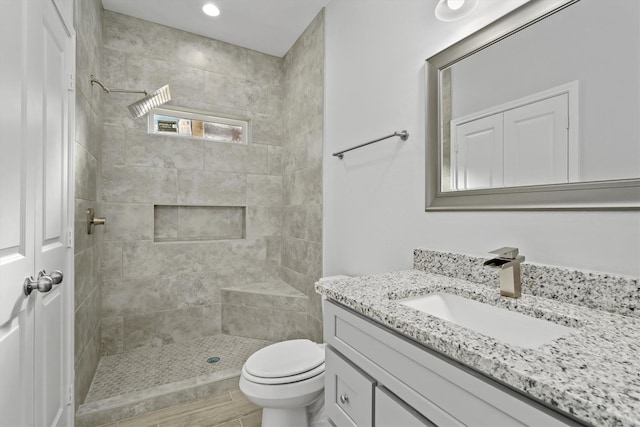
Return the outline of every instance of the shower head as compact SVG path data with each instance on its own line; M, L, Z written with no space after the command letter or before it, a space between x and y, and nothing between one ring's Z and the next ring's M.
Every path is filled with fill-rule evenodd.
M134 118L138 118L143 116L148 113L151 109L155 108L171 100L170 90L168 84L162 87L151 94L149 94L144 90L111 89L107 87L92 75L91 74L90 79L92 86L97 83L106 93L137 93L144 94L145 97L129 105L128 108Z
M143 116L148 113L152 109L162 105L171 100L170 90L167 84L156 91L133 103L127 107L135 119Z

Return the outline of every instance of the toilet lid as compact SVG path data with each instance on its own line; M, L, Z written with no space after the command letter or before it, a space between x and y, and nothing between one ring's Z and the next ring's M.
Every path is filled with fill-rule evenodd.
M276 343L257 351L248 358L245 364L245 368L248 373L256 377L271 378L275 378L288 377L312 370L320 365L324 363L325 355L323 347L307 339L297 339Z
M322 364L308 371L295 375L284 377L270 378L254 376L247 372L246 366L243 366L242 371L242 376L247 380L254 383L269 385L279 385L299 382L311 379L319 375L324 374L325 370L325 363Z

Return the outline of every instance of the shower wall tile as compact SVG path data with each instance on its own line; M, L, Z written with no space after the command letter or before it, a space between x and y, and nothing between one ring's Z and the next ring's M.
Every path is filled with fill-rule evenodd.
M267 261L274 261L280 264L281 256L281 236L267 236L266 239L266 257Z
M252 236L269 236L280 235L282 229L283 215L283 208L280 206L269 206L265 207L261 206L247 208L247 235Z
M75 315L75 323L76 327L74 345L74 356L75 354L74 364L77 364L80 358L92 339L96 338L96 330L99 329L101 320L98 315L100 311L100 293L99 289L95 289L91 293L80 306L76 308Z
M202 93L205 86L205 71L200 69L185 66L182 64L177 64L173 61L167 61L167 57L156 59L134 54L127 54L125 65L126 84L135 90L146 90L150 93L168 84L170 85L170 92L178 94L185 93ZM139 99L143 95L138 95Z
M257 82L236 77L237 76L220 74L213 72L205 72L205 79L204 96L215 100L216 104L223 106L242 109L249 109L256 112L265 113L269 113L269 98L267 88Z
M103 112L103 97L102 90L95 90L90 84L90 74L101 75L103 60L102 47L102 5L100 0L74 0L74 26L76 30L75 111L75 128L71 130L74 139L75 159L74 183L75 181L74 256L74 309L73 313L75 318L74 339L75 408L83 402L88 391L101 353L100 284L100 260L103 254L101 245L104 230L99 228L90 236L86 231L86 210L92 207L98 215L102 215L102 207L99 201L101 173Z
M226 334L275 341L303 338L307 337L307 324L305 311L299 311L281 310L238 305L222 304L222 332Z
M84 96L81 91L76 91L75 94L76 109L75 126L75 140L80 144L88 151L90 151L87 146L91 143L88 142L90 131L89 129L90 125L90 107L89 102Z
M203 306L203 334L206 336L216 335L222 333L222 311L221 304L212 304L214 305Z
M321 319L318 319L308 314L307 318L309 339L315 342L319 343L324 342L323 331L323 323Z
M187 308L144 314L136 314L124 317L123 324L123 350L127 352L141 348L150 348L172 343L182 342L203 336L203 312L202 307L191 307Z
M103 165L102 178L102 198L104 202L119 203L151 203L176 204L178 196L177 170L143 167Z
M203 169L203 141L190 138L178 138L174 136L166 136L154 134L150 134L143 130L135 129L125 129L126 147L126 163L131 165L161 168L194 169Z
M74 261L75 284L74 301L74 306L78 308L99 285L96 273L96 266L95 245L81 252L75 254Z
M306 307L308 315L316 319L321 320L322 318L322 299L321 295L316 292L312 285L307 294L308 298L307 303L308 301L308 307Z
M100 276L105 279L121 278L123 275L123 246L122 242L104 242L102 245L102 256L99 263L100 272Z
M115 84L119 87L123 87L127 83L124 81L126 77L124 71L125 70L127 54L121 51L108 48L105 46L103 49L104 56L103 57L103 69L100 75L93 76L109 87ZM92 86L97 90L102 90L96 85ZM113 97L113 95L104 94L108 97ZM105 12L105 21L106 19L106 15L111 12Z
M199 306L206 306L219 304L221 300L221 289L227 287L245 283L249 280L249 275L240 275L232 268L223 268L222 270L214 271L203 274L179 274L168 276L147 276L108 280L103 282L102 307L102 316L106 318L148 313Z
M309 241L320 243L322 242L322 221L323 209L321 204L315 203L306 204L305 231L304 238Z
M103 33L104 47L120 51L141 54L148 54L150 46L154 45L154 37L157 35L156 26L147 21L137 19L121 14L105 11L104 14L104 28Z
M162 276L178 274L201 273L227 267L244 268L257 262L264 262L266 258L266 243L264 238L257 237L244 240L236 240L198 242L162 243L158 244L144 241L127 243L123 245L124 277L149 276Z
M295 205L309 203L313 203L322 204L322 166L316 166L316 167L297 170L291 177L287 176L284 180L290 180L287 189L288 192L285 197L285 202Z
M206 171L178 170L178 199L178 204L236 206L244 205L246 200L246 175L242 174Z
M302 240L305 236L305 230L307 226L306 222L307 218L307 213L306 215L307 207L304 205L294 205L287 207L285 213L283 231L284 235Z
M268 174L273 175L282 175L282 148L277 146L268 146Z
M313 284L322 274L322 178L323 132L324 16L321 11L284 57L283 102L282 126L285 131L281 155L281 165L283 177L282 187L284 211L284 218L281 245L281 278L292 286L308 296L313 292ZM311 338L318 339L319 319L317 318L320 306L317 298L310 298L306 311L315 315L304 320Z
M282 176L262 175L247 175L247 192L246 199L247 205L254 206L282 206Z
M307 165L321 165L324 153L323 150L323 130L319 127L309 131L304 134L304 142L307 147Z
M140 95L122 93L124 94L106 94L103 96L104 124L110 126L115 126L127 128L135 128L143 130L147 129L147 124L146 120L135 119L129 114L128 105L140 99ZM92 90L97 91L102 89L95 87Z
M262 53L252 50L246 50L248 66L248 75L259 81L274 82L281 83L283 76L283 68L282 59L274 56L262 54Z
M153 205L147 204L117 203L105 203L103 206L103 213L107 220L104 230L104 241L126 241L149 240L153 240Z
M285 134L281 118L281 112L274 112L270 114L258 114L252 118L252 134L254 143L273 146L282 146L284 143L284 134Z
M91 154L81 145L81 144L75 143L75 197L87 200L97 200L97 175L98 167L96 158Z
M74 385L75 401L76 409L84 401L92 382L101 354L101 346L99 333L90 338L80 357L76 362L74 370L75 372Z
M234 45L184 32L174 32L170 35L179 43L179 46L175 60L179 64L227 75L238 75L248 77L248 50ZM202 54L207 51L207 55Z
M103 164L114 165L123 165L125 162L125 129L121 127L111 126L103 126L102 162Z
M223 172L231 172L261 174L266 174L268 171L268 159L269 147L256 144L247 144L227 143L208 141L204 141L204 169Z
M118 354L123 352L123 328L124 318L120 316L118 317L103 317L102 322L102 354L108 355L113 354Z
M315 281L301 273L295 271L285 266L280 266L280 275L283 280L290 285L302 293L308 294L310 289L314 289L313 288Z

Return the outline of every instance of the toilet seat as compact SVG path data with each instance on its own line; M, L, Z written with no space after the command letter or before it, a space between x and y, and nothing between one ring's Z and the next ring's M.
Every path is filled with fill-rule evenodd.
M242 376L249 381L259 384L272 385L276 385L287 384L307 380L325 372L325 364L324 362L311 370L290 376L278 377L261 377L250 374L244 365L242 369Z
M294 382L288 380L297 376L299 381L316 375L324 370L324 362L325 356L324 347L306 339L296 339L273 344L259 350L250 356L244 365L243 370L251 377L260 379L256 382L279 384L285 382ZM271 378L277 382L270 382Z

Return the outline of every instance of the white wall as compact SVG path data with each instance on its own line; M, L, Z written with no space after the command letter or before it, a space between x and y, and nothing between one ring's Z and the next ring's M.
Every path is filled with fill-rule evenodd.
M412 250L418 247L452 251L484 256L489 251L502 246L518 246L528 261L540 263L622 274L640 275L640 214L636 212L425 212L424 60L484 24L467 20L450 23L437 22L432 16L436 0L334 0L326 8L324 203L324 275L343 273L357 275L412 268ZM411 135L408 141L390 140L347 153L342 161L330 153L406 128Z

